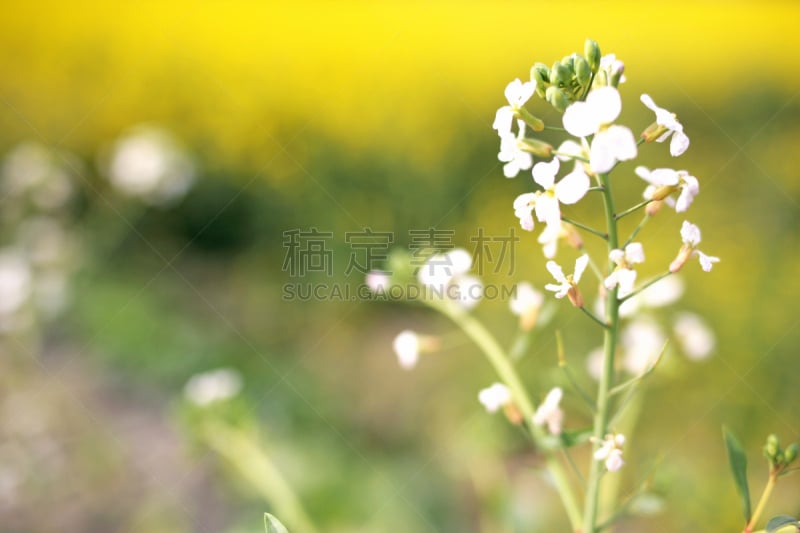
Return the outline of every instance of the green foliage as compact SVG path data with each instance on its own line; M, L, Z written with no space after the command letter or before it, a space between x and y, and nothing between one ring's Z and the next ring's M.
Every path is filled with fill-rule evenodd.
M727 428L723 428L724 439L728 453L730 465L734 480L741 499L745 521L749 521L751 517L751 507L749 487L747 477L747 458L740 443L736 438Z
M784 515L780 515L770 519L766 526L766 533L791 533L800 530L800 521L791 516Z
M286 527L274 516L268 513L265 513L264 516L265 527L266 533L289 533Z

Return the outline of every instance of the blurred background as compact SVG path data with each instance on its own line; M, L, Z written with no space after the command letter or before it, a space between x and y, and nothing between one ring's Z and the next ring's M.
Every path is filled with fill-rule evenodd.
M626 63L622 121L637 133L654 119L637 99L643 91L678 115L693 144L677 163L663 145L643 145L637 165L686 167L700 180L701 190L688 216L703 229L703 251L723 258L709 275L691 263L681 275L686 291L678 308L700 315L717 338L713 355L698 362L671 352L637 404L639 423L630 437L618 490L627 495L647 480L650 497L620 531L739 531L741 523L721 437L723 423L737 433L750 454L753 492L759 494L767 473L759 454L767 433L775 432L787 443L800 438L800 389L797 385L800 189L797 154L800 131L799 6L793 2L548 3L538 2L65 2L36 1L8 3L0 20L0 384L0 521L3 531L261 531L262 513L275 507L253 472L273 467L294 490L320 531L566 531L566 521L523 435L476 402L477 391L496 379L478 352L445 320L419 307L365 298L286 298L286 284L358 287L364 274L350 267L348 232L389 232L396 248L411 245L413 230L447 230L454 245L471 249L478 230L502 236L519 225L510 206L516 195L533 189L529 174L504 179L492 122L507 82L582 48L588 36ZM599 332L564 303L519 365L536 399L564 377L556 369L554 330L562 330L569 361L590 387L585 359L601 342ZM649 256L642 275L655 275L675 254L682 217L666 209L641 232ZM484 283L549 282L535 234L520 232L513 271L485 272ZM446 338L443 349L408 372L399 367L391 348L393 336L407 327ZM288 268L288 235L322 231L329 265L299 273ZM474 311L508 345L517 325L506 300L483 301ZM615 172L620 206L637 202L644 185L628 163ZM798 514L797 481L789 477L767 513ZM599 204L585 201L569 211L579 220L601 225ZM567 401L567 427L589 424L577 401ZM552 122L558 118L536 97L528 108ZM662 310L653 316L668 331L677 311ZM227 369L184 389L193 375ZM558 261L569 265L577 254L563 249Z

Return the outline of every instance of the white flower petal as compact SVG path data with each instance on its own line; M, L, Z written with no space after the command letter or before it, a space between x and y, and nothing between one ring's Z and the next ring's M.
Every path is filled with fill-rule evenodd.
M564 128L572 135L578 137L585 137L596 132L598 125L597 121L590 106L585 102L575 102L568 107L565 111L562 120Z
M393 342L393 348L401 367L407 370L413 369L416 365L418 361L420 346L419 336L414 332L410 330L404 330L396 336Z
M546 263L546 268L550 273L558 282L562 283L566 283L567 279L563 273L562 267L553 261L551 260Z
M499 383L494 383L489 387L481 390L478 396L479 402L485 407L488 412L492 413L496 412L507 404L511 402L512 398L511 392L506 385Z
M620 115L622 103L620 95L616 88L609 86L605 86L590 92L586 100L586 102L592 110L597 126L604 124L610 124Z
M454 276L466 273L471 269L472 263L472 257L470 253L464 249L460 248L456 248L444 254L450 264L449 268L451 273Z
M588 264L589 258L588 254L584 254L576 260L575 266L575 270L573 275L573 279L574 283L578 283L580 280Z
M681 131L675 131L672 137L670 145L670 152L673 157L681 156L688 148L690 143L689 139L687 135Z
M493 123L492 128L496 130L501 137L504 135L513 135L511 131L514 113L510 106L503 106L497 110L494 122Z
M557 199L562 203L570 205L575 203L584 197L590 187L590 180L583 170L577 168L563 178L555 187L555 194Z
M721 260L717 257L713 256L709 256L698 250L696 251L700 263L702 268L705 272L709 272L712 270L713 264L718 262Z
M641 263L645 261L645 257L642 243L635 242L631 243L625 247L625 255L626 261L630 264L634 264Z
M681 228L680 233L682 238L682 242L690 246L695 247L701 242L701 233L699 227L687 221L684 221Z
M534 181L546 190L552 188L555 181L555 177L559 170L560 164L558 158L554 158L551 162L540 162L533 166L532 174Z

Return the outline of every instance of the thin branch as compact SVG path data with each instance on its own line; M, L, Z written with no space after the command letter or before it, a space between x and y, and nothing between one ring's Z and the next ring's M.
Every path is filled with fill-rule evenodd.
M609 325L603 321L595 315L584 306L583 306L579 308L579 309L590 318L601 326L605 329L609 329Z
M624 297L619 299L620 303L624 302L640 293L652 285L665 278L672 274L672 271L667 271L649 280L643 285L629 294Z
M620 213L614 214L614 219L618 221L624 217L644 207L653 201L652 199L648 199L643 201Z
M561 219L566 222L591 233L603 239L603 240L607 240L608 238L607 234L601 232L591 227L576 221L562 215Z
M649 214L645 213L645 215L641 221L636 228L635 228L630 236L626 241L622 247L624 249L627 245L631 243L641 230L651 217Z

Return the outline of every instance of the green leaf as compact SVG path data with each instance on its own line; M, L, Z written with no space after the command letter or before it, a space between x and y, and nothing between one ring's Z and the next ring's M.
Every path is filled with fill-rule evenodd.
M766 533L776 533L789 526L793 526L793 529L788 531L797 531L800 527L800 521L793 517L785 515L780 515L770 519L766 526Z
M728 453L732 473L741 499L745 521L749 523L751 516L751 506L749 489L747 477L747 458L740 443L736 438L727 428L723 427L723 434Z
M265 513L264 516L265 527L266 533L289 533L286 527L274 516L268 513Z

